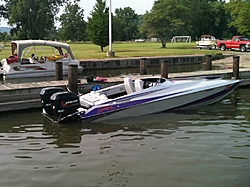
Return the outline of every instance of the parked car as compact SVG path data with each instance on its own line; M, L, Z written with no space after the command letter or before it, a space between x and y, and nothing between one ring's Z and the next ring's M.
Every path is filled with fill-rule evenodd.
M145 39L135 39L135 42L145 42Z
M224 51L224 50L229 49L237 49L243 52L247 51L247 49L250 49L250 39L246 38L248 37L242 36L232 36L234 37L230 40L217 40L217 47Z
M202 35L199 41L196 41L197 46L199 49L204 48L213 49L211 48L216 48L216 38L214 36L207 34L206 35Z

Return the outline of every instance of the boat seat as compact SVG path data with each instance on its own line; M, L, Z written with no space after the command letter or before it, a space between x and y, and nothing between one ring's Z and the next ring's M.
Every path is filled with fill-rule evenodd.
M135 92L135 89L131 78L126 77L125 79L124 77L124 85L125 89L128 94Z
M135 91L139 91L143 90L143 88L144 82L140 79L136 79L135 82Z

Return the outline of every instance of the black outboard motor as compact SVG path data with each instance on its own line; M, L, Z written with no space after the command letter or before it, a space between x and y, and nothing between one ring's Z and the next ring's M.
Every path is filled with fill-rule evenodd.
M63 92L64 90L64 89L56 87L46 87L48 88L43 88L40 92L40 96L44 111L47 114L53 114L53 111L51 105L51 101L50 99L53 94L59 92Z
M80 103L78 95L76 93L68 92L57 92L51 96L51 101L54 114L57 116L58 120L63 120L61 119L77 112L77 110L80 106Z

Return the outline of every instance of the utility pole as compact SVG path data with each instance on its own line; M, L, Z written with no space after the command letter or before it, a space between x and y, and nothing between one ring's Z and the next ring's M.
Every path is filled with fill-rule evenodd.
M112 51L112 5L111 0L110 0L109 11L109 52L107 52L107 56L109 57L113 57L115 56L115 52Z

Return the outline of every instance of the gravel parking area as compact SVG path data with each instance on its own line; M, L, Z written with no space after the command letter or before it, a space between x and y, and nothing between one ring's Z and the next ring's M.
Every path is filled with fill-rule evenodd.
M250 68L250 52L232 52L232 55L235 55L240 57L240 68ZM226 70L226 68L232 68L233 62L233 56L229 57L227 57L223 59L213 61L213 64L215 64L220 66L224 66Z

